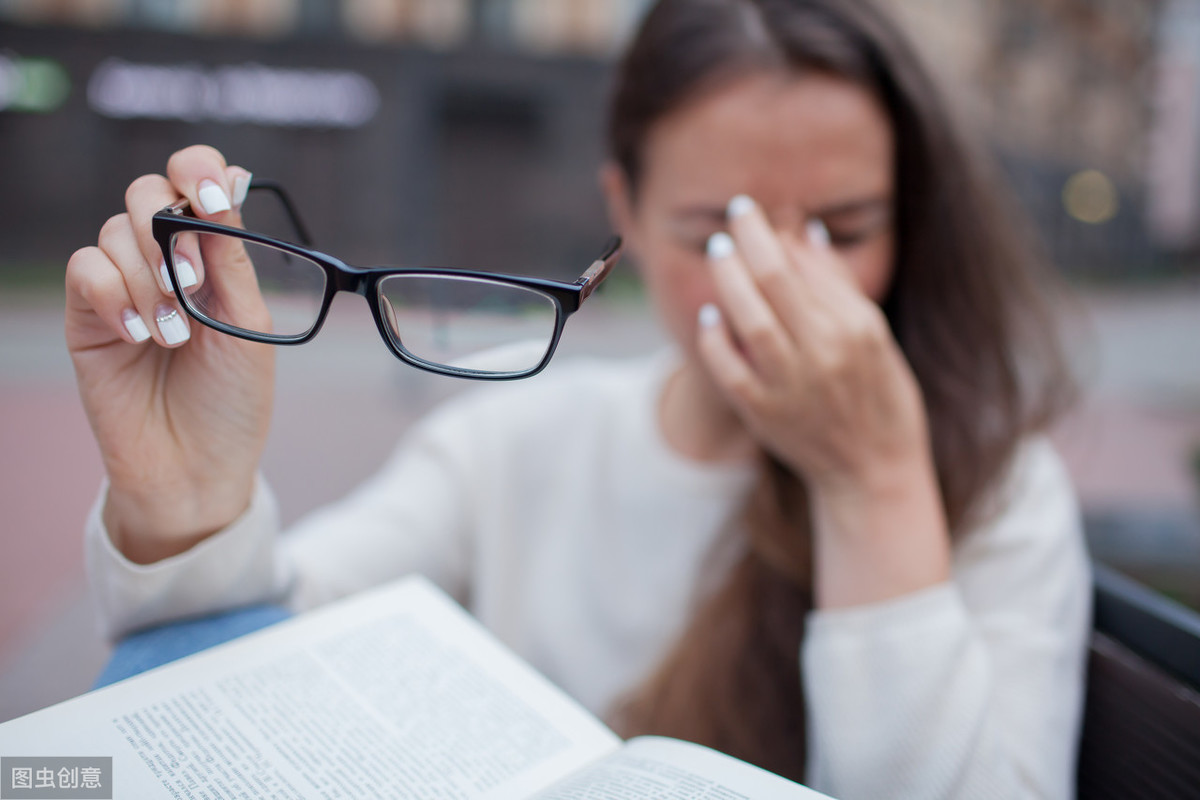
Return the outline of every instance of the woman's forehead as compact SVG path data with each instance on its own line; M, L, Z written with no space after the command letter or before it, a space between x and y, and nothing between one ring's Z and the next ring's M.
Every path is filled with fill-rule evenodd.
M893 136L887 114L872 94L847 80L818 74L795 76L764 74L742 78L700 96L669 113L650 128L643 150L643 191L665 195L662 199L689 198L692 204L704 205L706 194L715 202L739 192L752 194L765 203L802 202L806 205L834 206L892 194Z

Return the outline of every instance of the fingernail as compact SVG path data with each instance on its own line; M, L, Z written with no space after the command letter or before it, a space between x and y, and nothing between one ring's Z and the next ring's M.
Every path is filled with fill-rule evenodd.
M214 182L210 180L200 182L198 189L198 197L203 210L210 215L230 210L231 206L229 199L223 190Z
M721 314L717 306L712 303L706 303L700 307L698 314L698 319L699 325L703 328L710 328L719 324L721 320Z
M190 332L187 325L176 308L165 304L160 304L155 311L156 322L165 342L169 345L177 344L186 341L190 338Z
M726 258L734 254L736 248L733 239L728 233L722 231L713 234L709 237L706 247L707 256L711 259L716 260Z
M140 343L149 339L151 335L145 323L138 313L132 309L127 309L122 312L122 320L125 328L135 343Z
M735 218L750 212L755 206L753 199L746 195L737 195L730 200L727 207L727 216L730 218Z
M188 260L180 256L176 256L175 261L175 267L177 276L183 288L188 288L197 284L197 277L194 269ZM165 261L160 262L160 272L164 286L168 293L173 293L173 289Z
M238 175L234 178L233 187L233 195L232 200L234 206L240 208L246 199L252 176L249 174L244 175Z
M827 249L830 245L830 236L828 230L822 221L814 218L808 221L806 228L806 232L809 243L820 249Z

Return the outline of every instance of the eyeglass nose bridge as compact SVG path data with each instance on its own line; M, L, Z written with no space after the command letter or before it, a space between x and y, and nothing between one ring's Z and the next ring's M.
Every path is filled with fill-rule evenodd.
M383 267L362 268L343 263L339 263L333 272L332 289L329 293L330 304L337 293L344 292L358 295L365 299L371 310L380 333L388 347L405 361L409 360L406 356L399 352L396 334L397 326L394 312L390 304L381 300L378 290L380 279L391 273L391 268Z
M341 292L347 292L367 297L376 281L372 278L372 270L365 269L344 264L339 264L337 269L332 271L332 293Z
M323 307L318 320L308 338L314 337L323 326L337 294L343 292L361 296L367 303L371 310L380 333L389 347L395 351L389 332L384 328L395 321L390 318L390 310L379 302L375 289L379 280L379 268L366 268L354 266L326 256L327 260L324 264L327 277L327 287Z

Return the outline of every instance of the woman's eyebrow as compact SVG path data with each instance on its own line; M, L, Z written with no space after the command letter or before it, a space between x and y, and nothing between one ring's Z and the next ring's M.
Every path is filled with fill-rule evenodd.
M858 213L881 211L890 212L891 200L887 197L867 197L840 202L813 211L810 215L818 218L833 217ZM689 205L675 210L671 215L677 220L687 222L694 220L705 222L722 223L726 222L726 209L724 205Z
M723 223L726 219L726 207L722 205L695 205L681 207L673 212L672 216L680 220L689 221L694 219L706 222L712 222Z
M814 210L811 215L820 218L847 215L866 212L881 211L890 211L890 199L885 197L871 197L851 200Z

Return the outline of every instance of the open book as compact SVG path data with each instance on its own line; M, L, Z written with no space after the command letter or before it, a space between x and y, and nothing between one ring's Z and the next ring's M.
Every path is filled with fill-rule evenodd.
M566 800L816 798L823 796L771 773L698 745L655 736L623 741L505 647L453 601L423 578L412 577L341 601L113 685L0 725L0 756L15 764L18 757L112 757L112 798L530 798Z

